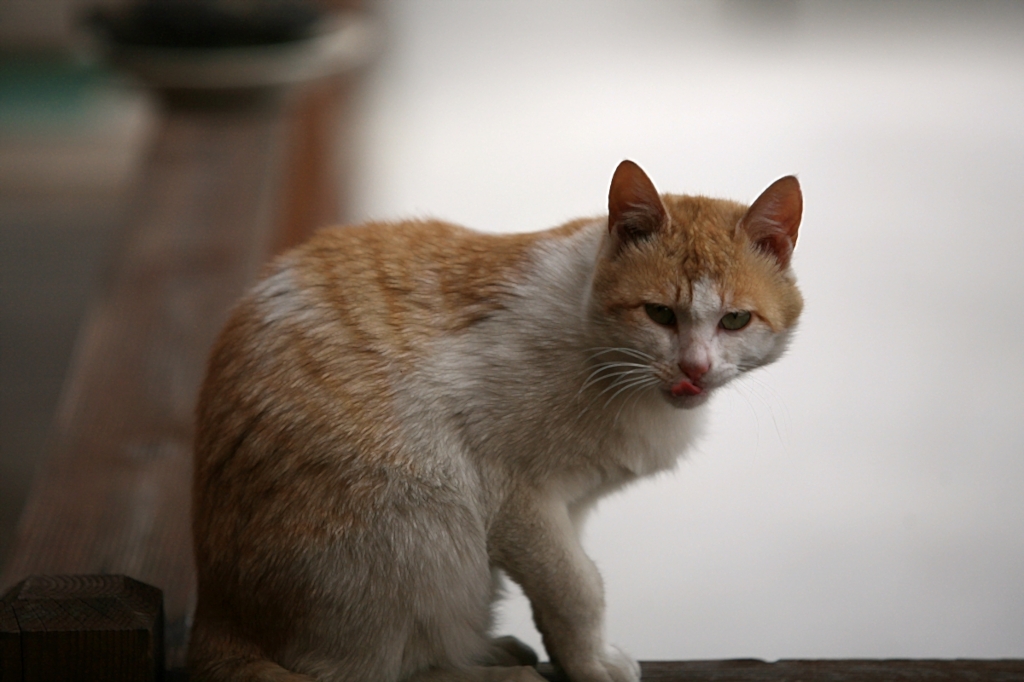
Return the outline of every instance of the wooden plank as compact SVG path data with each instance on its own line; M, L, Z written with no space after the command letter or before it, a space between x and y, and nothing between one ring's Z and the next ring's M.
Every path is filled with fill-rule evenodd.
M1024 661L1020 660L784 660L769 662L753 659L709 661L664 661L642 662L642 679L646 682L916 682L1020 682L1024 679Z
M155 681L163 678L164 653L162 596L160 590L123 576L107 575L93 576L36 576L22 581L4 596L4 603L10 606L20 631L20 649L15 655L19 659L20 679L26 682L78 681L105 680L112 682Z
M183 662L187 623L195 592L189 524L189 495L194 401L203 374L208 350L231 305L254 278L272 248L286 132L283 101L271 98L251 98L231 107L175 106L168 109L142 177L119 255L83 326L46 457L35 480L1 584L6 587L32 574L124 573L162 589L167 597L169 664Z

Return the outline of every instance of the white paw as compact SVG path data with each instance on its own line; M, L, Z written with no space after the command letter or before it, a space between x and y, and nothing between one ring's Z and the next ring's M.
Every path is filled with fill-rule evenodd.
M602 657L602 662L610 678L615 682L639 682L641 671L637 661L614 645L608 645Z

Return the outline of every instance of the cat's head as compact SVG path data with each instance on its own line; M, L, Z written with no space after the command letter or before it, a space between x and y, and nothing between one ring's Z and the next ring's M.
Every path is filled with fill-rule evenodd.
M610 188L608 229L595 272L589 312L604 342L594 353L599 366L608 367L599 377L624 389L655 390L676 407L692 407L703 403L711 392L742 373L776 360L784 350L804 304L789 266L802 214L802 194L796 177L786 176L773 183L748 207L731 201L695 196L659 195L651 181L636 164L624 160L615 172Z

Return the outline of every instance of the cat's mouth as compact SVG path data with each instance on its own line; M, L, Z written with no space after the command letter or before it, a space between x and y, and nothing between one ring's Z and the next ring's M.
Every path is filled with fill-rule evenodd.
M694 383L688 379L683 378L664 390L666 398L671 405L678 408L691 408L703 404L709 396L710 392L709 388Z
M692 396L696 396L704 393L704 389L686 379L683 379L671 387L670 391L673 397Z

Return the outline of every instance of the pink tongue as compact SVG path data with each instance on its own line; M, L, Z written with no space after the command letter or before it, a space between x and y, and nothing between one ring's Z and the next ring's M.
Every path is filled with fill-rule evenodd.
M701 393L702 389L696 386L687 380L684 379L672 387L671 392L673 396L678 397L685 395L693 396Z

